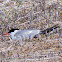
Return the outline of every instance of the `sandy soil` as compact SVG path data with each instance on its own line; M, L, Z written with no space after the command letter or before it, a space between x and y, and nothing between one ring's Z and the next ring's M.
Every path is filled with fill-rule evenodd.
M62 3L61 5L61 0L0 0L0 62L62 62L62 10L61 12L62 8L61 10ZM12 28L27 29L40 29L42 30L52 26L56 24L59 24L60 28L56 30L58 31L55 33L51 32L50 34L47 34L47 36L43 35L39 35L38 38L29 39L24 41L15 41L11 40L9 36L3 36L3 33L7 32Z

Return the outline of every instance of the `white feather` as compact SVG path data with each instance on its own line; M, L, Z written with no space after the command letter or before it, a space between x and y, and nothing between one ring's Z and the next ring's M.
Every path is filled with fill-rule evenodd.
M20 41L25 40L30 38L31 39L36 35L40 33L40 30L15 30L15 31L10 33L10 35L11 39Z
M35 35L39 34L43 34L41 33L46 34L50 32L54 30L53 29L59 28L59 25L57 24L51 27L41 31L42 30L15 30L15 31L10 33L10 35L11 39L15 40L19 40L20 41L25 40L30 38L31 40Z

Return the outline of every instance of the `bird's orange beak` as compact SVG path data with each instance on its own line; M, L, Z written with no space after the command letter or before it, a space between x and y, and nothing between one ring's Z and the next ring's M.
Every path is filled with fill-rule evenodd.
M8 32L4 34L2 35L7 35L8 33Z

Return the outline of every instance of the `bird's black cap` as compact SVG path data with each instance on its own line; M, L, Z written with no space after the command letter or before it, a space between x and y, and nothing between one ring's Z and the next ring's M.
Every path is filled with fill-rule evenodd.
M11 30L10 29L8 33L14 32L16 30L20 30L17 28L14 29L13 27Z

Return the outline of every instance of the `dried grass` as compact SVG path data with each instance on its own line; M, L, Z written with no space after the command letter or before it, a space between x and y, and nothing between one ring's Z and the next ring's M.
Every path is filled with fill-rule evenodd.
M0 0L0 34L1 32L0 37L0 62L61 62L62 60L61 56L62 58L62 27L61 29L62 25L61 14L62 14L61 7L61 0L45 0L47 1L43 0L22 0L24 1L20 0ZM23 41L16 41L10 40L8 36L6 37L3 36L3 33L8 31L8 30L12 28L27 29L39 29L43 30L44 29L52 26L56 24L59 24L60 26L60 28L56 34L53 34L53 33L46 37L45 35L42 35L35 39L34 38L32 39L27 40Z

